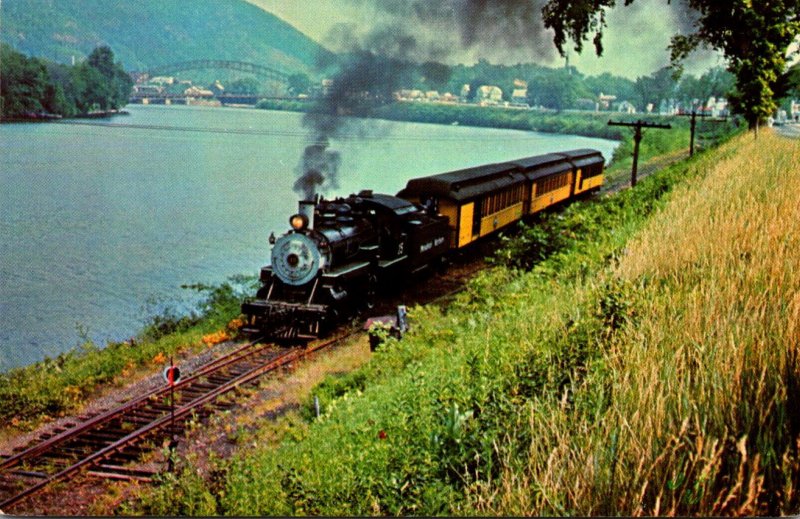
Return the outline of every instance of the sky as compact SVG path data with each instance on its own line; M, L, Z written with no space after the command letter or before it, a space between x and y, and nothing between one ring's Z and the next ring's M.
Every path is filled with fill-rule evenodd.
M623 7L622 2L608 14L608 27L603 34L604 54L598 58L591 43L585 44L581 55L569 50L570 64L576 66L581 73L592 75L608 72L635 80L638 76L646 76L669 64L668 43L679 25L681 13L676 11L675 2L670 8L665 0L638 0L631 6ZM370 6L370 2L351 0L315 0L308 2L301 0L247 0L286 21L313 39L335 51L339 50L329 33L338 24L350 24L357 32L366 33L374 26L377 20L385 19L385 14ZM535 55L525 48L510 49L480 42L468 51L454 51L448 59L470 65L482 57L493 63L511 64L533 62L548 66L561 66L565 61L557 55L554 46ZM685 62L686 72L697 75L714 66L724 66L724 61L715 53L700 50ZM542 55L553 56L546 60Z

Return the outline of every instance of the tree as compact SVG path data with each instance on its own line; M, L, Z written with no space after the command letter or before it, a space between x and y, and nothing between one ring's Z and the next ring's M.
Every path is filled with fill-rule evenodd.
M70 87L67 93L79 114L86 114L95 110L105 110L109 108L110 89L108 84L102 75L98 70L86 63L82 63L72 68L70 72Z
M698 78L691 75L685 75L681 78L676 95L684 108L689 109L696 108L696 105L703 105L712 97L718 98L722 97L727 98L733 90L734 86L734 78L730 73L721 68L715 68L706 72Z
M800 98L800 63L797 63L790 68L782 77L782 81L781 97L788 98Z
M103 110L119 108L127 103L133 83L132 79L124 70L121 63L115 63L113 51L105 45L94 49L89 55L85 64L100 74L104 80L105 86L93 85L92 96L97 105Z
M451 77L451 69L448 65L438 62L431 61L421 64L419 72L421 75L421 80L427 89L432 90L443 90L446 86Z
M40 61L34 58L28 58L24 55L13 50L9 45L1 44L0 49L0 104L2 108L0 115L4 118L24 117L46 111L43 101L46 99L49 80L46 69Z
M537 78L528 83L528 98L530 106L541 106L559 111L569 108L574 107L579 97L587 97L591 95L583 83L581 76L574 70L560 68L543 73Z
M596 76L587 77L585 80L586 85L591 95L595 97L602 93L616 96L618 101L632 101L636 95L635 86L634 82L624 77L616 76L606 72Z
M0 48L0 107L2 117L27 117L44 113L70 116L98 109L105 110L118 108L127 103L133 82L121 65L113 62L113 54L108 47L101 47L93 51L85 62L71 67L34 58L29 58L13 50L10 46L3 44Z
M680 73L680 64L693 50L702 45L721 51L728 61L728 70L736 77L736 89L730 98L733 109L745 117L751 128L757 129L759 123L773 113L776 108L775 94L786 66L787 48L800 33L800 0L684 0L697 16L694 33L687 35L674 35L670 46L673 65ZM605 10L615 6L617 0L549 0L543 9L543 18L546 26L555 31L554 42L562 56L567 38L573 41L577 52L581 51L585 40L591 35L596 53L602 55L602 34L606 25ZM635 0L625 0L626 6Z
M674 98L676 90L676 82L672 76L670 69L666 67L661 69L649 76L638 78L635 84L635 89L638 100L638 108L641 110L646 110L647 105L651 104L657 108L662 100L669 100Z
M256 95L260 92L261 84L257 79L250 77L238 79L232 82L227 87L225 92L229 93L251 95Z

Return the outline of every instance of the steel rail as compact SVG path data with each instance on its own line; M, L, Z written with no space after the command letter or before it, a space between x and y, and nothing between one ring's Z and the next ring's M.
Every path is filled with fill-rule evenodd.
M173 417L169 413L156 420L145 425L102 449L48 477L40 482L5 500L0 503L0 509L5 509L42 489L55 481L63 479L117 452L150 434L173 423ZM342 336L304 348L296 348L262 365L257 366L222 384L218 387L199 398L175 410L174 419L181 419L199 407L214 400L219 396L239 386L250 382L267 372L272 371L280 367L307 356L316 351L349 337L356 332L352 332Z
M170 388L158 387L141 396L96 416L71 428L11 456L0 462L0 472L12 467L24 460L40 454L52 448L58 444L73 438L83 433L124 414L154 398L165 395ZM260 338L247 343L229 354L224 355L202 366L190 376L182 380L175 385L176 390L182 388L207 374L259 352L271 346L267 345L249 352L245 351L257 344Z

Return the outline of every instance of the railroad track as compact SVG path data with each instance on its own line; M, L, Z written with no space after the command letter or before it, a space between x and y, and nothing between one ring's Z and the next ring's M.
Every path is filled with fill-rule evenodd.
M311 343L307 346L288 349L276 349L275 344L261 344L256 341L246 343L232 352L202 366L170 387L166 386L151 391L117 407L77 423L68 423L66 428L42 436L8 456L0 457L0 510L8 512L9 508L54 482L68 479L87 468L93 475L112 478L148 480L153 473L125 467L153 448L142 444L147 440L164 441L177 435L190 418L203 420L216 410L232 408L235 404L218 398L238 387L253 383L262 375L342 340L352 334L346 334L329 340ZM169 404L174 394L174 406Z

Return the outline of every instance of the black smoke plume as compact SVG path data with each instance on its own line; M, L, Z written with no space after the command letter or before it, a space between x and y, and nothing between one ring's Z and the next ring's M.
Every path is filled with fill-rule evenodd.
M309 142L299 166L299 177L294 188L309 200L319 191L334 189L338 186L337 174L341 160L338 152L329 149L330 140L338 137L363 134L377 108L391 101L394 92L413 83L413 73L421 74L443 84L449 79L449 68L441 64L474 51L486 56L524 56L526 61L551 61L556 58L552 31L545 29L541 9L551 0L348 0L374 15L375 24L367 34L357 34L352 26L338 25L329 37L331 47L341 51L333 63L319 63L321 70L335 70L330 77L332 82L314 110L307 113L302 123L309 129ZM676 19L679 31L688 30L693 22L692 14L687 12L686 0L673 0L674 10L684 14ZM644 8L642 0L633 3L633 10Z
M309 129L309 144L305 149L300 166L300 175L293 188L310 201L318 192L338 188L338 167L341 161L339 153L330 149L330 139L354 134L358 136L364 133L368 118L373 116L375 109L392 101L394 92L409 83L416 65L408 58L416 48L416 41L402 31L385 29L375 30L362 40L356 37L345 27L339 27L337 38L347 42L348 51L339 56L335 63L321 63L321 68L334 68L336 71L317 105L303 117L303 125Z
M426 47L439 49L436 59L446 59L448 54L459 55L476 49L485 57L519 56L526 55L528 61L539 60L549 61L556 57L552 32L543 28L542 9L549 0L349 0L364 9L372 9L387 14L392 23L401 23L409 27L415 27L415 36L427 43Z
M323 137L320 141L309 145L305 148L301 164L302 174L294 184L295 191L303 194L305 200L312 200L315 196L318 187L327 181L329 187L334 189L338 187L337 173L341 160L338 152L328 149L330 143Z

